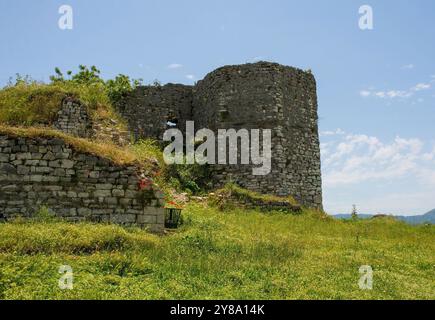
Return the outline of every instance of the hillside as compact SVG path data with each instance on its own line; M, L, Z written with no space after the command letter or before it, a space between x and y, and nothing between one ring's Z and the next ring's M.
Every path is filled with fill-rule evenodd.
M435 271L435 226L412 226L389 219L381 219L358 221L339 221L314 212L305 212L299 216L277 213L266 214L253 211L234 210L221 212L201 204L190 203L184 211L184 224L180 230L163 237L155 236L138 229L125 229L113 225L73 224L53 221L15 222L0 225L0 299L273 299L435 299L434 287ZM373 290L361 291L358 286L360 265L371 265L374 271ZM74 273L74 290L60 290L58 286L60 265L70 265Z
M424 224L426 223L435 224L435 209L423 215L409 216L390 216L398 220L400 220L410 224ZM334 218L339 219L351 219L351 214L336 214L338 215L333 215ZM358 214L358 218L363 219L370 219L374 217L374 215L368 214Z
M398 216L397 218L408 223L415 224L419 224L428 223L435 224L435 209L423 215L411 216Z
M81 66L79 72L66 79L58 69L48 85L18 78L16 83L0 90L0 135L4 136L0 147L2 180L0 199L4 209L13 214L12 219L0 217L7 222L0 224L0 299L434 299L435 226L412 226L391 218L348 221L333 219L322 212L306 209L289 196L285 198L259 194L231 185L209 194L210 173L205 166L193 165L165 166L159 144L151 140L132 141L125 145L99 139L80 138L55 130L52 125L65 98L73 96L83 103L93 122L106 124L122 131L125 122L119 121L115 105L119 98L139 84L122 75L106 82L100 78L98 69ZM130 195L148 181L165 195L166 204L184 207L183 222L178 230L155 235L137 227L114 226L113 215L124 206L134 206L147 199ZM95 224L81 216L76 204L93 203L106 203L110 212L105 223ZM68 209L78 223L52 218L53 213L66 219L64 214L49 209L32 200L42 194L51 203L61 200L57 210ZM374 288L368 292L358 288L359 267L370 264L374 271ZM74 278L74 290L59 290L59 266L72 267ZM50 152L45 145L35 145L44 140L55 142L57 155L67 162L66 168L55 169L57 161L41 159ZM23 198L42 209L37 215L25 220L12 204L26 208ZM118 172L114 165L140 167L142 181ZM43 182L42 178L52 173L63 184L58 186ZM85 155L83 164L68 160L73 151ZM100 157L89 171L87 155ZM80 195L86 183L96 183L90 192ZM153 198L161 211L164 219L162 203ZM82 170L76 171L73 163L79 163ZM114 196L126 197L127 192L132 199L119 199ZM62 202L70 196L74 202ZM39 180L31 178L37 171ZM25 180L12 180L27 175ZM68 204L74 203L73 208L64 208ZM107 176L109 183L100 183ZM110 169L102 170L107 162Z

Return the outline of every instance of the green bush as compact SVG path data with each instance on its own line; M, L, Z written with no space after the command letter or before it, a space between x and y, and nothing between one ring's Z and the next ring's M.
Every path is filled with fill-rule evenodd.
M165 175L168 179L172 179L172 182L174 186L179 188L180 191L186 191L193 194L198 194L211 188L210 181L210 174L208 165L190 164L175 164L167 166L166 170Z
M111 99L112 103L117 104L127 93L132 91L136 87L142 84L142 79L130 79L127 75L120 74L113 79L107 81L106 86L108 97Z

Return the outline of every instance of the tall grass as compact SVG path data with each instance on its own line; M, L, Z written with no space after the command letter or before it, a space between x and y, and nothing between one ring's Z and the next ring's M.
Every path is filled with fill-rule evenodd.
M37 124L42 125L51 125L56 118L57 113L60 109L62 100L66 97L75 97L81 100L86 106L91 116L94 117L112 118L119 119L113 108L102 84L82 85L70 82L47 84L32 82L30 83L21 83L17 85L4 88L0 91L0 123L12 125L23 125L27 126Z
M74 97L78 99L85 105L90 116L97 121L109 124L111 119L117 120L117 126L124 131L126 127L125 121L115 111L114 105L137 86L141 84L141 80L131 79L127 76L121 74L105 82L100 76L100 71L94 66L89 68L80 64L78 72L68 71L69 78L65 78L62 72L57 67L55 70L56 74L50 77L50 83L37 82L27 76L23 77L17 74L16 81L11 81L7 86L0 90L0 123L14 126L49 125L55 120L62 101L66 97Z
M233 210L221 212L202 204L190 204L183 212L185 224L177 232L161 237L154 236L137 229L125 229L112 225L72 224L61 222L19 222L0 225L0 295L6 299L194 299L434 299L435 259L435 226L411 226L389 219L379 219L360 221L338 221L313 212L305 212L297 216L278 213L263 214L256 211ZM74 290L60 290L57 285L59 265L70 265L74 272ZM361 290L358 286L360 265L369 265L374 269L373 290Z

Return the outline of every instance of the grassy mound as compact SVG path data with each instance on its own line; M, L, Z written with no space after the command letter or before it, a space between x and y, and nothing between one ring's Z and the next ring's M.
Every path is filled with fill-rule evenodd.
M359 221L340 221L307 211L300 215L288 215L277 212L268 214L238 209L224 212L199 204L189 204L183 212L185 223L178 232L164 237L151 236L140 230L93 224L70 224L59 222L23 222L0 224L0 298L5 299L234 299L434 299L435 226L412 226L389 219L378 219ZM71 266L74 273L74 290L62 290L58 288L59 268L62 264ZM357 284L361 276L358 271L361 265L369 265L374 269L373 290L361 290Z
M233 183L227 183L223 188L216 191L210 198L210 203L217 206L221 209L230 209L238 206L242 203L260 204L265 205L282 204L286 204L295 212L299 212L301 209L300 205L297 202L292 196L280 197L272 195L262 194L252 191L243 188Z
M154 247L156 238L151 235L140 231L127 231L118 226L112 225L102 225L98 227L90 224L69 224L65 222L56 221L46 222L37 222L21 221L19 220L12 223L1 225L2 231L0 235L0 253L4 253L20 255L55 254L88 254L96 252L123 250L129 250L137 246L144 248L149 248Z
M141 168L154 179L154 184L166 193L171 194L176 190L183 191L177 178L173 176L177 171L178 167L167 166L163 159L163 154L160 144L151 139L141 140L132 145L124 146L118 146L113 143L100 141L98 142L72 136L53 129L36 127L13 127L0 124L0 135L6 135L11 137L34 138L55 138L60 139L77 151L105 158L118 165L135 165Z
M8 87L0 90L0 123L15 125L46 124L51 124L55 119L58 111L64 98L73 94L61 87L35 84L29 85L21 85L12 87Z
M34 83L21 83L17 85L4 88L0 91L0 123L11 125L29 126L36 125L50 125L54 122L61 107L62 100L68 97L75 97L84 103L91 118L103 121L110 119L115 119L122 123L121 119L114 110L103 85L99 84L85 85L81 85L71 82L47 84L32 82Z
M50 83L37 82L28 77L17 76L15 81L10 80L9 84L0 91L0 123L7 125L20 126L51 125L56 118L57 114L61 107L62 100L67 97L73 97L80 100L87 108L88 113L95 122L110 124L112 119L116 121L120 129L124 130L126 126L125 122L116 112L114 106L123 96L135 88L142 81L131 79L127 76L121 74L112 79L105 81L100 77L100 71L95 66L89 67L80 65L77 73L68 70L69 78L65 78L62 72L56 67L56 75L50 77Z
M65 143L71 146L77 151L94 155L106 158L119 165L137 164L147 168L160 164L159 160L161 156L158 148L154 142L150 140L145 140L133 146L120 147L111 143L98 143L84 139L71 136L58 131L45 128L29 127L15 127L5 126L0 124L0 133L12 137L35 138L57 138L65 141Z

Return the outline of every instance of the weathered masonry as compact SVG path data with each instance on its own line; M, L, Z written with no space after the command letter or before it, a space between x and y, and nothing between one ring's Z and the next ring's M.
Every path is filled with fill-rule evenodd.
M252 176L252 165L227 165L211 166L215 186L220 186L229 181L235 182L241 186L259 192L282 196L291 195L304 206L322 208L322 197L316 87L316 82L312 73L274 63L261 62L257 63L222 67L212 72L194 86L174 85L139 87L122 102L119 107L120 111L128 121L130 129L136 138L150 138L162 139L164 131L171 126L176 126L182 131L187 120L195 121L195 129L208 128L216 132L219 129L272 129L272 172L265 176Z
M147 228L153 232L161 232L164 228L164 201L162 192L150 190L141 190L140 183L143 176L138 167L134 165L118 165L105 158L77 151L72 145L68 145L64 140L56 138L38 137L19 137L0 132L0 221L5 221L18 216L30 217L43 206L47 207L57 215L70 221L83 221L110 222L125 225L137 225Z
M86 106L78 99L71 97L67 97L63 100L58 112L56 121L52 125L52 127L69 135L90 139L97 141L110 142L120 145L126 145L129 141L129 132L120 131L112 126L105 126L104 124L93 121L89 115ZM117 121L112 119L111 119L111 121Z

